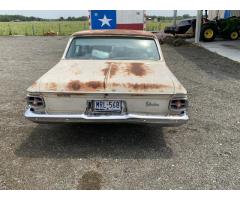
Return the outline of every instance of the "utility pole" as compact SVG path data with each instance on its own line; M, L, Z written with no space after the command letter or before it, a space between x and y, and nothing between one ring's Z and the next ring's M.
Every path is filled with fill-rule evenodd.
M195 38L195 43L199 43L200 39L201 26L202 22L202 10L198 10L197 13L196 23Z
M173 25L176 26L177 12L177 10L174 10L173 21Z

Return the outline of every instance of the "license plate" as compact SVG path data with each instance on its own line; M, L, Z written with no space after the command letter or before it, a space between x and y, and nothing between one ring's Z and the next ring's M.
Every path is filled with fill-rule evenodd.
M122 108L122 106L121 101L111 100L95 100L94 103L94 111L99 112L121 112Z

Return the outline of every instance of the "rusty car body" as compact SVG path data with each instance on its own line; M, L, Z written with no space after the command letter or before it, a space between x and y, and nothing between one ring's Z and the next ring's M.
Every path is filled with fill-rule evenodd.
M154 34L144 31L122 30L90 30L75 33L71 36L61 60L50 70L30 86L27 90L27 104L25 112L25 117L30 120L37 123L66 122L112 122L147 123L157 123L166 126L176 126L186 123L188 119L187 110L188 103L186 90L168 68L166 64L158 41ZM115 42L118 42L121 48L126 47L121 45L127 45L127 42L122 42L124 38L131 43L145 46L143 50L148 52L145 58L136 56L136 60L128 59L111 59L104 45L112 42L114 48ZM94 59L82 59L78 57L69 57L70 52L81 54L79 48L83 51L90 51L91 57L94 53ZM150 43L156 50L154 59L148 57L153 52L147 50ZM94 43L97 41L102 44L93 49L89 47L90 43ZM84 38L88 42L85 46L78 44L84 41ZM131 45L127 49L130 51L134 50ZM104 44L100 42L104 39ZM129 54L124 50L125 54Z

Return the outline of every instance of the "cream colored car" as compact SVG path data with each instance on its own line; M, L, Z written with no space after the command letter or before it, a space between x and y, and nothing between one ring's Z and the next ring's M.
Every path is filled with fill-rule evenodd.
M30 86L27 90L27 105L25 113L25 117L34 122L43 123L58 122L62 123L67 122L74 122L78 123L87 122L115 122L138 123L158 123L165 126L169 125L171 126L180 125L187 122L188 118L187 111L188 102L187 97L187 92L166 65L158 40L152 33L142 31L124 30L90 30L74 33L71 37L61 60L50 70Z

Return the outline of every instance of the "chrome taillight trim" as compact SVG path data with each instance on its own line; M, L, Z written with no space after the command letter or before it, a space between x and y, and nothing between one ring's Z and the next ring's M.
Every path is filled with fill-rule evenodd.
M187 97L174 97L169 101L169 105L168 107L170 111L180 112L185 111L187 110L188 106L188 101ZM173 101L178 101L176 100L184 101L183 106L184 104L184 107L179 109L172 108L173 104L174 105Z
M33 108L44 108L45 106L45 102L43 97L38 95L34 95L28 94L26 97L27 105ZM34 105L33 102L36 101L37 103L37 105Z

